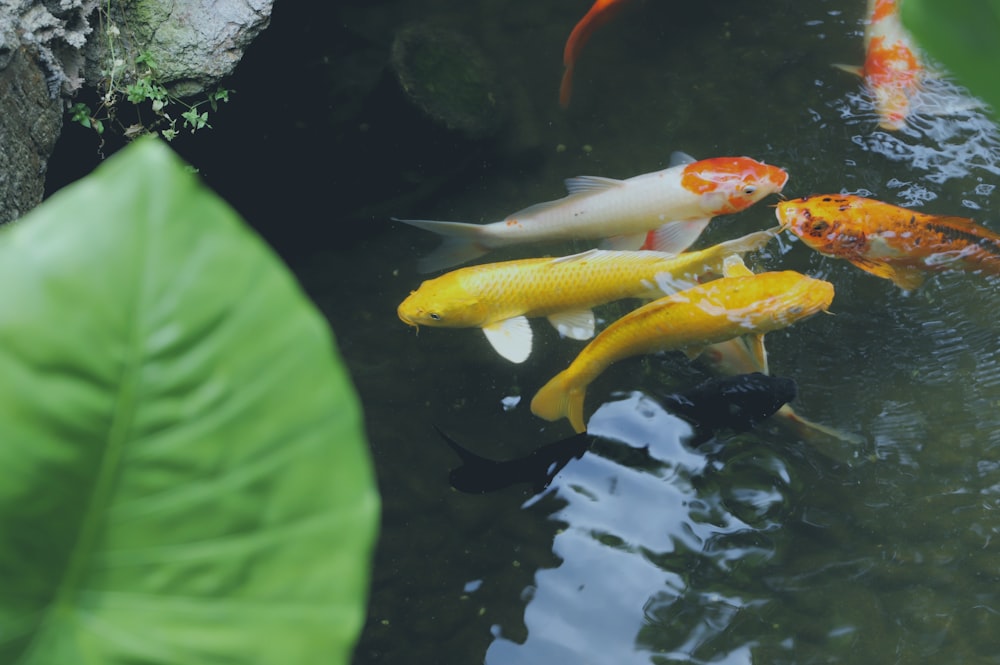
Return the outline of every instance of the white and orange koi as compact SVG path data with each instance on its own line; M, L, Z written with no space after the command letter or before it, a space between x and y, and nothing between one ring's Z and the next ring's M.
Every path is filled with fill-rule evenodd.
M567 369L558 374L541 388L531 402L531 412L547 420L568 419L577 432L585 431L584 403L587 387L610 365L627 357L667 350L683 350L691 357L696 357L708 345L744 335L761 336L767 332L783 328L829 307L834 295L833 284L791 271L751 274L737 257L729 257L724 277L656 300L635 310L608 326L583 349Z
M879 126L888 130L897 130L904 127L911 110L912 99L919 90L924 79L926 71L919 52L900 20L898 0L869 0L865 40L866 57L863 67L836 65L842 69L862 76L873 98L875 107L880 119Z
M507 216L504 220L487 225L425 220L393 219L444 236L444 241L439 248L418 262L418 271L425 272L448 268L476 258L494 249L525 243L579 239L604 239L603 247L615 249L636 249L643 247L663 252L680 253L694 242L714 216L742 211L768 195L780 192L788 179L787 171L746 157L721 157L697 161L682 153L674 153L670 168L621 180L591 176L579 176L565 181L569 194L564 198L534 205Z
M461 268L424 282L398 306L398 316L407 325L458 328L480 327L495 350L508 360L519 363L527 359L532 349L532 331L527 318L546 317L563 336L583 340L593 337L595 328L594 306L625 298L656 298L692 286L704 277L721 275L726 257L760 249L775 235L773 230L757 232L704 249L676 255L644 251L592 250L567 257L523 259Z

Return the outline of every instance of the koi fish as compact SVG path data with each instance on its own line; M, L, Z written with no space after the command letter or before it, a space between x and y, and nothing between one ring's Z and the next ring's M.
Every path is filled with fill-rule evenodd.
M745 338L738 337L726 341L710 345L704 351L701 356L714 371L724 374L740 376L755 372L767 373L766 361L761 365L761 353L750 347ZM864 443L860 437L820 424L802 416L788 404L783 404L774 415L774 421L791 430L804 439L810 439L815 433L857 445Z
M753 373L711 379L683 393L651 395L665 409L687 421L695 430L691 446L703 443L720 430L748 431L773 414L797 395L796 383L791 379ZM449 480L452 487L465 493L487 493L524 483L530 484L535 494L544 491L564 467L574 459L580 459L590 449L596 438L586 433L581 433L541 446L524 456L508 460L492 460L472 452L438 430L440 434L461 460L461 465L449 471Z
M449 476L450 485L461 492L482 494L499 490L521 483L531 483L534 495L544 491L560 471L572 460L581 458L591 445L594 438L584 432L540 447L525 456L509 460L494 460L475 454L438 430L440 434L461 460L461 465L451 470Z
M872 199L851 195L820 195L780 202L775 213L781 224L814 250L826 255L847 260L862 270L891 281L904 290L913 290L921 285L928 271L964 270L1000 274L1000 236L967 218L925 214Z
M484 225L438 221L393 219L444 236L444 241L439 248L418 262L418 271L428 272L454 266L476 258L493 249L524 243L577 239L609 239L604 246L615 249L636 249L645 246L658 251L680 253L694 242L714 216L742 211L770 194L780 192L789 177L783 169L743 157L722 157L697 161L682 153L673 153L670 168L621 180L592 176L580 176L566 180L568 195L561 199L534 205L512 214L501 221ZM655 229L652 242L646 237Z
M701 444L719 430L747 431L779 411L797 396L797 385L793 379L772 376L759 372L744 374L709 379L689 391L656 396L657 401L667 410L686 420L696 431L694 445Z
M898 0L868 0L868 17L865 33L866 58L863 67L835 65L839 68L863 77L866 86L872 95L876 110L880 117L879 127L889 130L898 130L905 126L911 107L911 101L920 88L925 75L925 69L918 51L900 19Z
M727 260L724 277L654 301L635 310L611 324L589 343L569 366L540 389L531 402L531 412L551 422L566 416L577 432L585 431L583 414L586 389L591 382L613 363L631 356L669 350L683 350L692 358L697 357L705 346L743 335L762 335L766 332L783 328L828 308L834 296L833 284L791 271L751 273L737 256Z
M580 21L574 27L565 45L563 59L565 68L560 88L560 105L564 108L568 107L572 92L572 77L575 64L584 46L596 29L608 22L624 6L624 0L596 0L590 9Z
M398 316L407 325L457 328L480 327L495 350L508 360L519 364L528 358L532 347L532 330L527 320L531 317L546 317L562 335L582 341L594 336L595 320L592 307L624 298L656 298L693 285L704 275L721 275L726 257L762 248L774 235L776 229L754 233L701 250L676 255L643 251L593 250L561 258L535 258L465 267L424 282L398 306Z

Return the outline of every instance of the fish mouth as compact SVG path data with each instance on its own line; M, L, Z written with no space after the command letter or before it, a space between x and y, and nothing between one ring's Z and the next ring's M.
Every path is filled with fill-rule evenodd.
M419 333L419 326L417 322L413 318L403 311L403 307L399 307L397 311L398 318L405 324L414 327Z
M787 200L783 200L773 206L775 210L775 216L782 230L789 230L793 228L795 220L799 214L799 209L792 205Z

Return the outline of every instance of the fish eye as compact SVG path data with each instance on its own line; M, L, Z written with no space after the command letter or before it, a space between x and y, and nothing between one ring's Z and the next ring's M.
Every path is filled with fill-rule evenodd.
M821 233L826 230L829 226L828 222L823 220L819 220L812 223L811 228L812 233Z
M431 319L436 321L440 321L442 317L438 314L434 312L429 312L428 315Z
M756 186L751 185L747 185L742 190L744 194L748 196L752 195L756 192L757 188Z

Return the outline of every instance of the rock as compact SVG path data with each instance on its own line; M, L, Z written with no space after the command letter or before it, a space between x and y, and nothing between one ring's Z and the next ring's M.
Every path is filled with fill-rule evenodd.
M269 24L273 0L136 0L126 3L111 3L112 20L118 29L121 40L132 57L147 52L157 64L157 78L171 94L179 97L192 96L212 88L224 77L232 73L247 47ZM100 82L107 67L109 54L104 39L93 39L87 46L85 77L90 84Z
M482 139L496 134L505 120L506 100L501 88L497 74L474 43L459 33L429 24L418 24L404 28L398 32L394 40L391 56L391 67L408 99L432 122L472 140Z
M13 0L0 0L0 146L0 222L8 222L21 216L42 201L48 161L62 127L62 96L79 86L82 58L72 56L84 43L90 31L86 18L96 4L96 0L70 0L35 3Z

